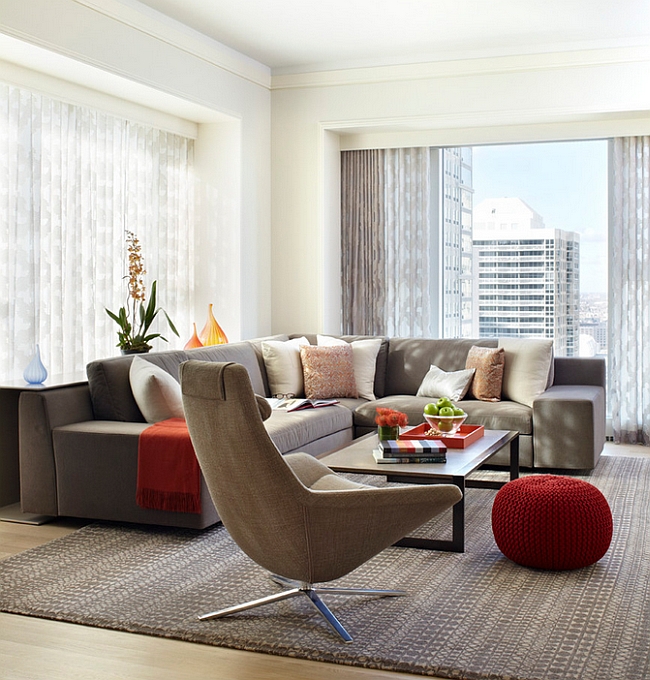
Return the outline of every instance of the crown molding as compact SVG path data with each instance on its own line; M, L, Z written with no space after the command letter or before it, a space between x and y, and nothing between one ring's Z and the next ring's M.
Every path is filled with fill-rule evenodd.
M271 76L271 90L374 84L402 81L425 80L439 78L478 76L529 72L544 70L579 68L637 62L650 62L650 44L637 46L566 51L482 58L464 59L384 66L333 70Z
M266 88L270 88L271 80L271 70L263 64L224 45L177 21L166 16L147 6L132 0L72 0L78 4L86 7L194 56L231 73Z
M134 0L69 0L74 3L151 37L232 74L268 89L271 82L271 71L267 66L220 43ZM16 38L88 63L88 59L75 54L64 53L59 47L36 40L33 35L24 35L19 31L3 26L3 32Z

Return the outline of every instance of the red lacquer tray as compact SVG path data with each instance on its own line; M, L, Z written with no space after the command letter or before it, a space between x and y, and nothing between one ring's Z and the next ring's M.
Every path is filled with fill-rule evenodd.
M400 434L400 439L410 439L414 440L423 439L434 439L442 441L448 448L465 448L479 439L484 436L484 427L479 425L461 425L458 431L455 435L427 436L424 434L431 428L426 422Z

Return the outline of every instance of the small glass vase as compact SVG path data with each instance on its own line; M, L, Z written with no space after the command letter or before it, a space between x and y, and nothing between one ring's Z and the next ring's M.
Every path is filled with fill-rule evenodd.
M378 436L380 441L389 440L398 440L400 430L399 426L378 426Z
M42 383L46 380L48 373L41 360L39 344L36 344L36 352L33 358L23 373L24 380L29 384L37 385Z
M208 317L205 325L199 336L200 342L205 346L224 344L228 343L228 338L216 320L213 314L213 304L209 304L208 313Z

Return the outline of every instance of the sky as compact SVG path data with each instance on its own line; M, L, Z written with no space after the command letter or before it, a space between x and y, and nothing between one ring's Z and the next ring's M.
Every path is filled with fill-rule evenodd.
M608 143L605 139L596 141L545 143L473 147L473 171L474 207L487 198L516 197L522 199L542 216L546 227L574 231L580 234L580 293L607 293L607 271L608 174L607 169Z

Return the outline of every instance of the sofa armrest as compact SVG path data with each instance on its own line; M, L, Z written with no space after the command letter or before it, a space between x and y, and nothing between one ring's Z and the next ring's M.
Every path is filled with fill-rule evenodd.
M19 402L19 445L21 504L23 511L49 515L58 515L56 472L52 435L53 428L64 425L94 419L88 384L66 386L58 389L36 392L26 391L21 394Z
M605 440L605 390L603 386L585 385L554 385L533 401L533 442L535 467L578 469L593 469L603 449Z
M599 386L606 389L606 363L604 358L600 357L579 358L575 357L556 357L554 361L554 374L553 385L586 385Z

